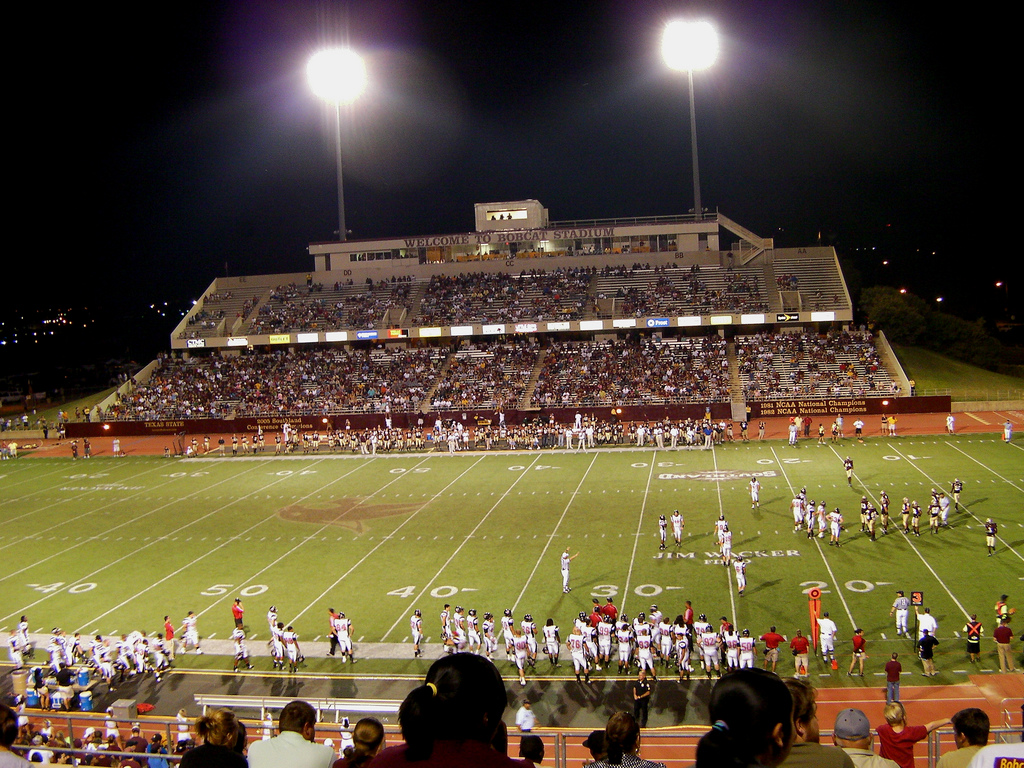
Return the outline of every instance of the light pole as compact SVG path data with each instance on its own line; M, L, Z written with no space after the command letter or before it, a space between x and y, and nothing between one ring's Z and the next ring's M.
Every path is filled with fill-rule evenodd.
M351 103L363 90L366 83L366 74L364 62L354 51L342 48L333 48L320 51L311 57L307 66L307 78L313 92L326 101L335 105L337 122L336 147L339 241L346 241L346 235L343 184L341 133L341 105Z
M680 71L686 71L688 75L691 145L693 170L694 208L695 215L698 220L702 218L694 97L693 71L708 68L715 62L718 52L718 35L709 22L673 21L666 26L662 41L662 51L664 60L670 68Z

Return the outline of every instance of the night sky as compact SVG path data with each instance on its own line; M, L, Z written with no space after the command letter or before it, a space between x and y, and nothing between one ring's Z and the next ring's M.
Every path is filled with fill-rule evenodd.
M722 49L716 66L695 76L703 203L785 246L830 243L864 272L866 282L902 282L925 298L953 291L982 306L1007 260L995 222L1011 221L1005 152L1012 123L1007 106L994 98L1010 59L998 21L919 13L917 3L737 2L720 3L584 2L531 5L474 2L245 2L165 5L157 16L96 5L38 21L55 26L14 84L19 141L12 145L25 203L8 227L29 229L31 247L7 269L14 304L68 302L99 296L115 312L120 301L187 301L227 269L232 275L308 270L307 244L333 238L336 222L333 116L305 84L308 55L327 43L347 42L366 58L369 82L367 92L344 114L346 216L353 238L471 231L474 202L537 198L555 220L683 213L692 206L686 79L661 62L660 35L667 20L686 17L710 19L719 29Z

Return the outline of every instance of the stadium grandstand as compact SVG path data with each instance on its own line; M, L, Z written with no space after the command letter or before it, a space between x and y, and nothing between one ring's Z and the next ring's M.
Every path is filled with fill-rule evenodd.
M102 403L96 413L122 433L184 427L180 420L213 420L221 423L192 425L199 431L252 431L290 417L299 428L340 428L337 418L360 428L375 426L384 413L401 427L423 422L422 415L488 424L498 410L510 424L572 420L567 410L606 414L610 405L621 420L703 418L746 420L764 415L795 415L798 411L865 413L899 409L898 396L910 394L907 379L884 338L854 327L850 295L832 247L780 248L721 214L552 222L538 200L476 204L474 232L311 244L312 270L300 273L216 278L170 335L170 349Z

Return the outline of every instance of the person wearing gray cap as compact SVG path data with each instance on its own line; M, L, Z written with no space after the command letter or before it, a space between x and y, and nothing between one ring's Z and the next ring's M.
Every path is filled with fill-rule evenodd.
M875 755L872 749L873 738L870 722L861 709L849 708L839 712L834 725L833 738L835 745L843 750L851 759L857 768L899 768L898 764L891 760Z

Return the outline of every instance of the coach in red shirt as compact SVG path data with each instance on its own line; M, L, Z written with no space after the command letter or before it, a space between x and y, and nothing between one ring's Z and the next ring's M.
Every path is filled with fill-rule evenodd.
M765 643L765 669L768 669L769 663L771 664L771 671L775 672L779 654L778 648L785 638L776 632L776 628L773 624L770 628L769 632L761 636L761 640Z
M808 661L809 643L808 639L802 635L801 630L797 630L796 636L790 642L790 647L793 652L795 668L795 676L799 678L804 677L808 677L808 669L807 665Z
M618 610L614 604L612 597L607 597L605 605L601 607L600 611L602 615L610 618L613 623L616 621L618 614Z

